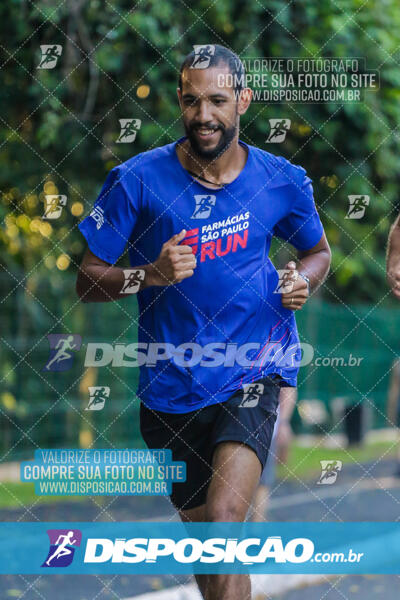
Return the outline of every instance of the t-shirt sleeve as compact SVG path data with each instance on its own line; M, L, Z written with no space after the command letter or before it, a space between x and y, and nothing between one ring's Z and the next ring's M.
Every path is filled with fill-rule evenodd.
M113 265L123 253L136 223L139 211L140 195L138 186L134 188L135 193L128 193L127 188L126 176L120 167L114 167L109 173L91 212L78 226L87 241L90 250L101 259Z
M323 226L316 208L314 200L312 183L310 178L306 174L304 169L298 167L304 175L300 183L294 183L295 193L295 197L292 209L290 213L275 225L273 234L292 244L298 250L309 250L319 242L323 233Z

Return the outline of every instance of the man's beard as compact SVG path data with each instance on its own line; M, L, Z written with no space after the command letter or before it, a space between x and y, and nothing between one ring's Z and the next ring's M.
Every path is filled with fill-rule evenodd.
M193 129L184 123L185 132L193 151L201 158L211 160L215 159L221 155L227 150L237 133L238 129L237 125L227 128L220 126L218 128L221 132L220 140L214 149L206 150L199 145L198 141L194 134Z

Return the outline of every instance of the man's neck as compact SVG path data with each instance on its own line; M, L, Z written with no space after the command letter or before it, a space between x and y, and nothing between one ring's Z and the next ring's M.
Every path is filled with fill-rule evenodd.
M215 159L205 159L197 155L194 151L188 139L185 140L182 144L178 145L177 150L178 157L183 167L192 173L200 175L210 183L216 185L226 184L236 179L246 164L247 156L246 150L238 143L238 139L236 137L231 143L228 149L219 157Z

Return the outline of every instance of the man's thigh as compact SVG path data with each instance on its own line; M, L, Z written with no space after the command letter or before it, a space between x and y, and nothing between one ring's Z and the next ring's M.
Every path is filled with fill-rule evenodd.
M200 520L201 508L206 501L210 482L216 479L223 483L225 476L221 479L219 472L222 468L238 490L244 485L245 490L248 485L247 477L256 473L259 480L261 465L265 464L276 418L275 409L279 401L279 386L265 378L257 403L243 406L243 390L237 392L226 402L206 407L193 413L175 414L162 413L148 409L141 405L140 418L141 433L149 448L171 448L173 460L186 461L187 482L173 484L171 499L176 508L185 511L200 508L200 512L195 512L195 518L189 511L188 516L193 520ZM233 444L235 463L239 460L238 467L233 466L230 459L225 465L223 459L214 478L215 460L222 451L219 447L225 447L228 442Z
M209 407L195 413L174 414L162 413L148 409L142 405L140 413L140 427L142 436L148 447L152 449L169 448L172 452L172 460L177 461L183 461L186 465L186 481L172 484L171 500L177 510L188 511L200 507L205 504L207 490L212 474L211 466L212 454L212 427L218 407L214 406Z
M223 441L240 442L250 447L257 455L263 468L266 463L275 425L279 403L280 385L267 376L251 385L258 391L250 395L244 386L236 391L228 400L221 404L213 429L213 446ZM248 401L247 397L251 397L251 402Z
M216 445L213 456L211 481L208 489L206 503L194 508L185 510L177 509L183 522L226 521L243 521L250 506L252 498L257 488L261 472L261 464L255 452L248 446L235 442L222 442Z
M235 522L244 520L259 482L261 471L261 463L255 451L248 446L238 442L220 442L215 448L212 465L213 473L206 500L205 515L205 521L218 521Z

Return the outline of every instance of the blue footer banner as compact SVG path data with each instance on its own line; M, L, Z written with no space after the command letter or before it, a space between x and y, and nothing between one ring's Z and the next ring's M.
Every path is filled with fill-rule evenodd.
M221 573L328 574L333 573L400 574L400 522L324 522L212 523L144 522L131 522L94 523L86 522L35 522L1 523L0 528L0 574L51 574L58 573L85 574L109 574Z

